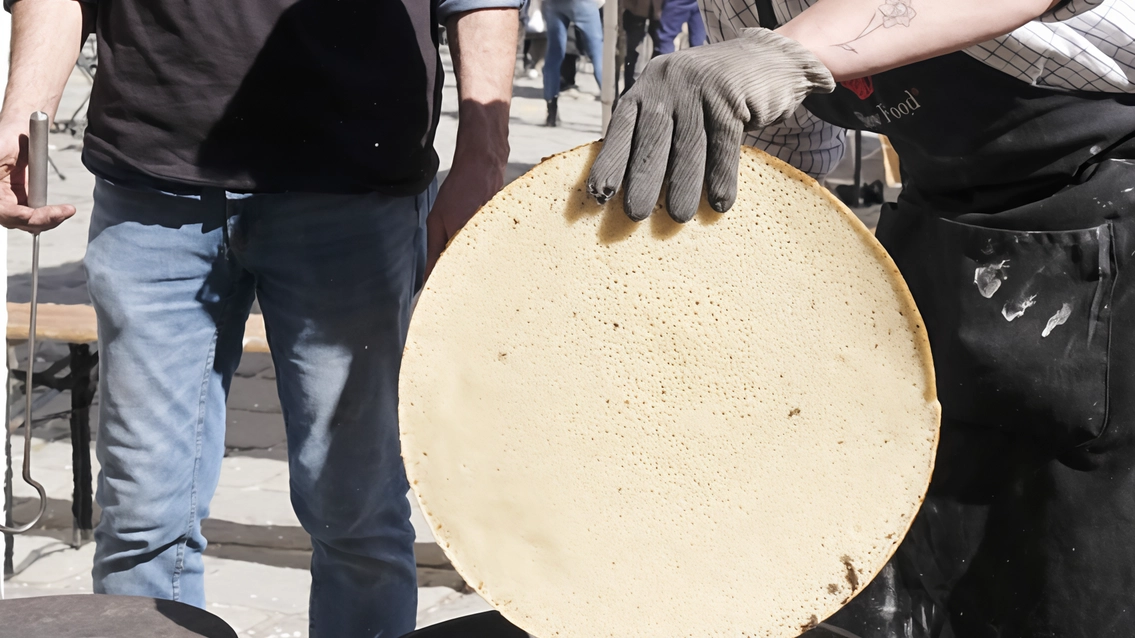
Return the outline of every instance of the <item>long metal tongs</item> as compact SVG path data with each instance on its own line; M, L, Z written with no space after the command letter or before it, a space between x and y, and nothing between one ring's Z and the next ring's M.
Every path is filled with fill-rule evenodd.
M28 360L25 384L24 444L22 470L23 481L37 490L39 501L38 512L32 520L22 525L11 527L0 525L0 532L8 534L18 534L28 531L37 524L45 512L48 503L45 488L31 477L32 410L33 406L33 371L35 360L40 238L38 232L33 234L30 315L28 333ZM48 153L48 140L49 118L46 113L39 111L31 115L29 125L27 188L27 204L29 208L36 209L47 205Z

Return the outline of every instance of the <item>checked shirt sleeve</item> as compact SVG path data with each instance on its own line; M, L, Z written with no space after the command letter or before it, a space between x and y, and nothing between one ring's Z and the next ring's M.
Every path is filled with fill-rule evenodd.
M523 3L523 0L438 0L437 7L437 16L439 24L444 24L453 16L464 12L495 8L512 8L519 9Z
M819 180L836 167L844 155L846 143L845 130L817 118L802 106L782 122L747 135L743 141L745 145L761 149Z
M1095 9L1103 4L1104 0L1063 0L1055 7L1047 13L1041 16L1040 20L1043 22L1061 22L1082 15Z

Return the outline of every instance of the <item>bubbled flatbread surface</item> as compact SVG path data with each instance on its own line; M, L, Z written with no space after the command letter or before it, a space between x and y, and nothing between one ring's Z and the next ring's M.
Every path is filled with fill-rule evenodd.
M548 159L499 193L452 242L431 276L413 318L401 374L401 443L411 483L439 542L465 580L508 619L538 638L794 636L831 614L871 580L894 551L919 507L932 472L939 417L928 345L917 311L893 264L867 230L823 188L786 164L750 148L742 156L737 204L723 216L704 205L693 222L677 225L661 209L640 225L626 219L618 200L601 207L585 195L585 177L600 145L590 144Z

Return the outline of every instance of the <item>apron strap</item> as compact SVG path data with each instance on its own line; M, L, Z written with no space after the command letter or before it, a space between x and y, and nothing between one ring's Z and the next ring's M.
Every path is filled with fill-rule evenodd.
M771 30L779 27L772 3L772 0L756 0L756 6L759 22L762 27Z

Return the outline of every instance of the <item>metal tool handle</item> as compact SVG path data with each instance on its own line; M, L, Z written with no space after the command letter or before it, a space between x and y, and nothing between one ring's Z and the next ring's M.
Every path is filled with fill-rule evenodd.
M29 125L29 136L27 190L28 199L26 204L31 208L39 208L47 205L48 159L48 141L49 119L47 114L41 111L31 115Z
M19 534L27 531L37 524L46 511L47 497L44 487L31 477L32 412L33 406L33 370L35 362L39 258L39 232L33 234L31 292L28 344L28 361L25 382L25 398L24 445L22 471L23 481L37 490L39 501L38 512L32 520L22 525L11 527L0 525L0 533ZM29 125L28 171L27 180L28 207L39 208L47 205L48 153L48 139L49 117L44 111L31 114Z

